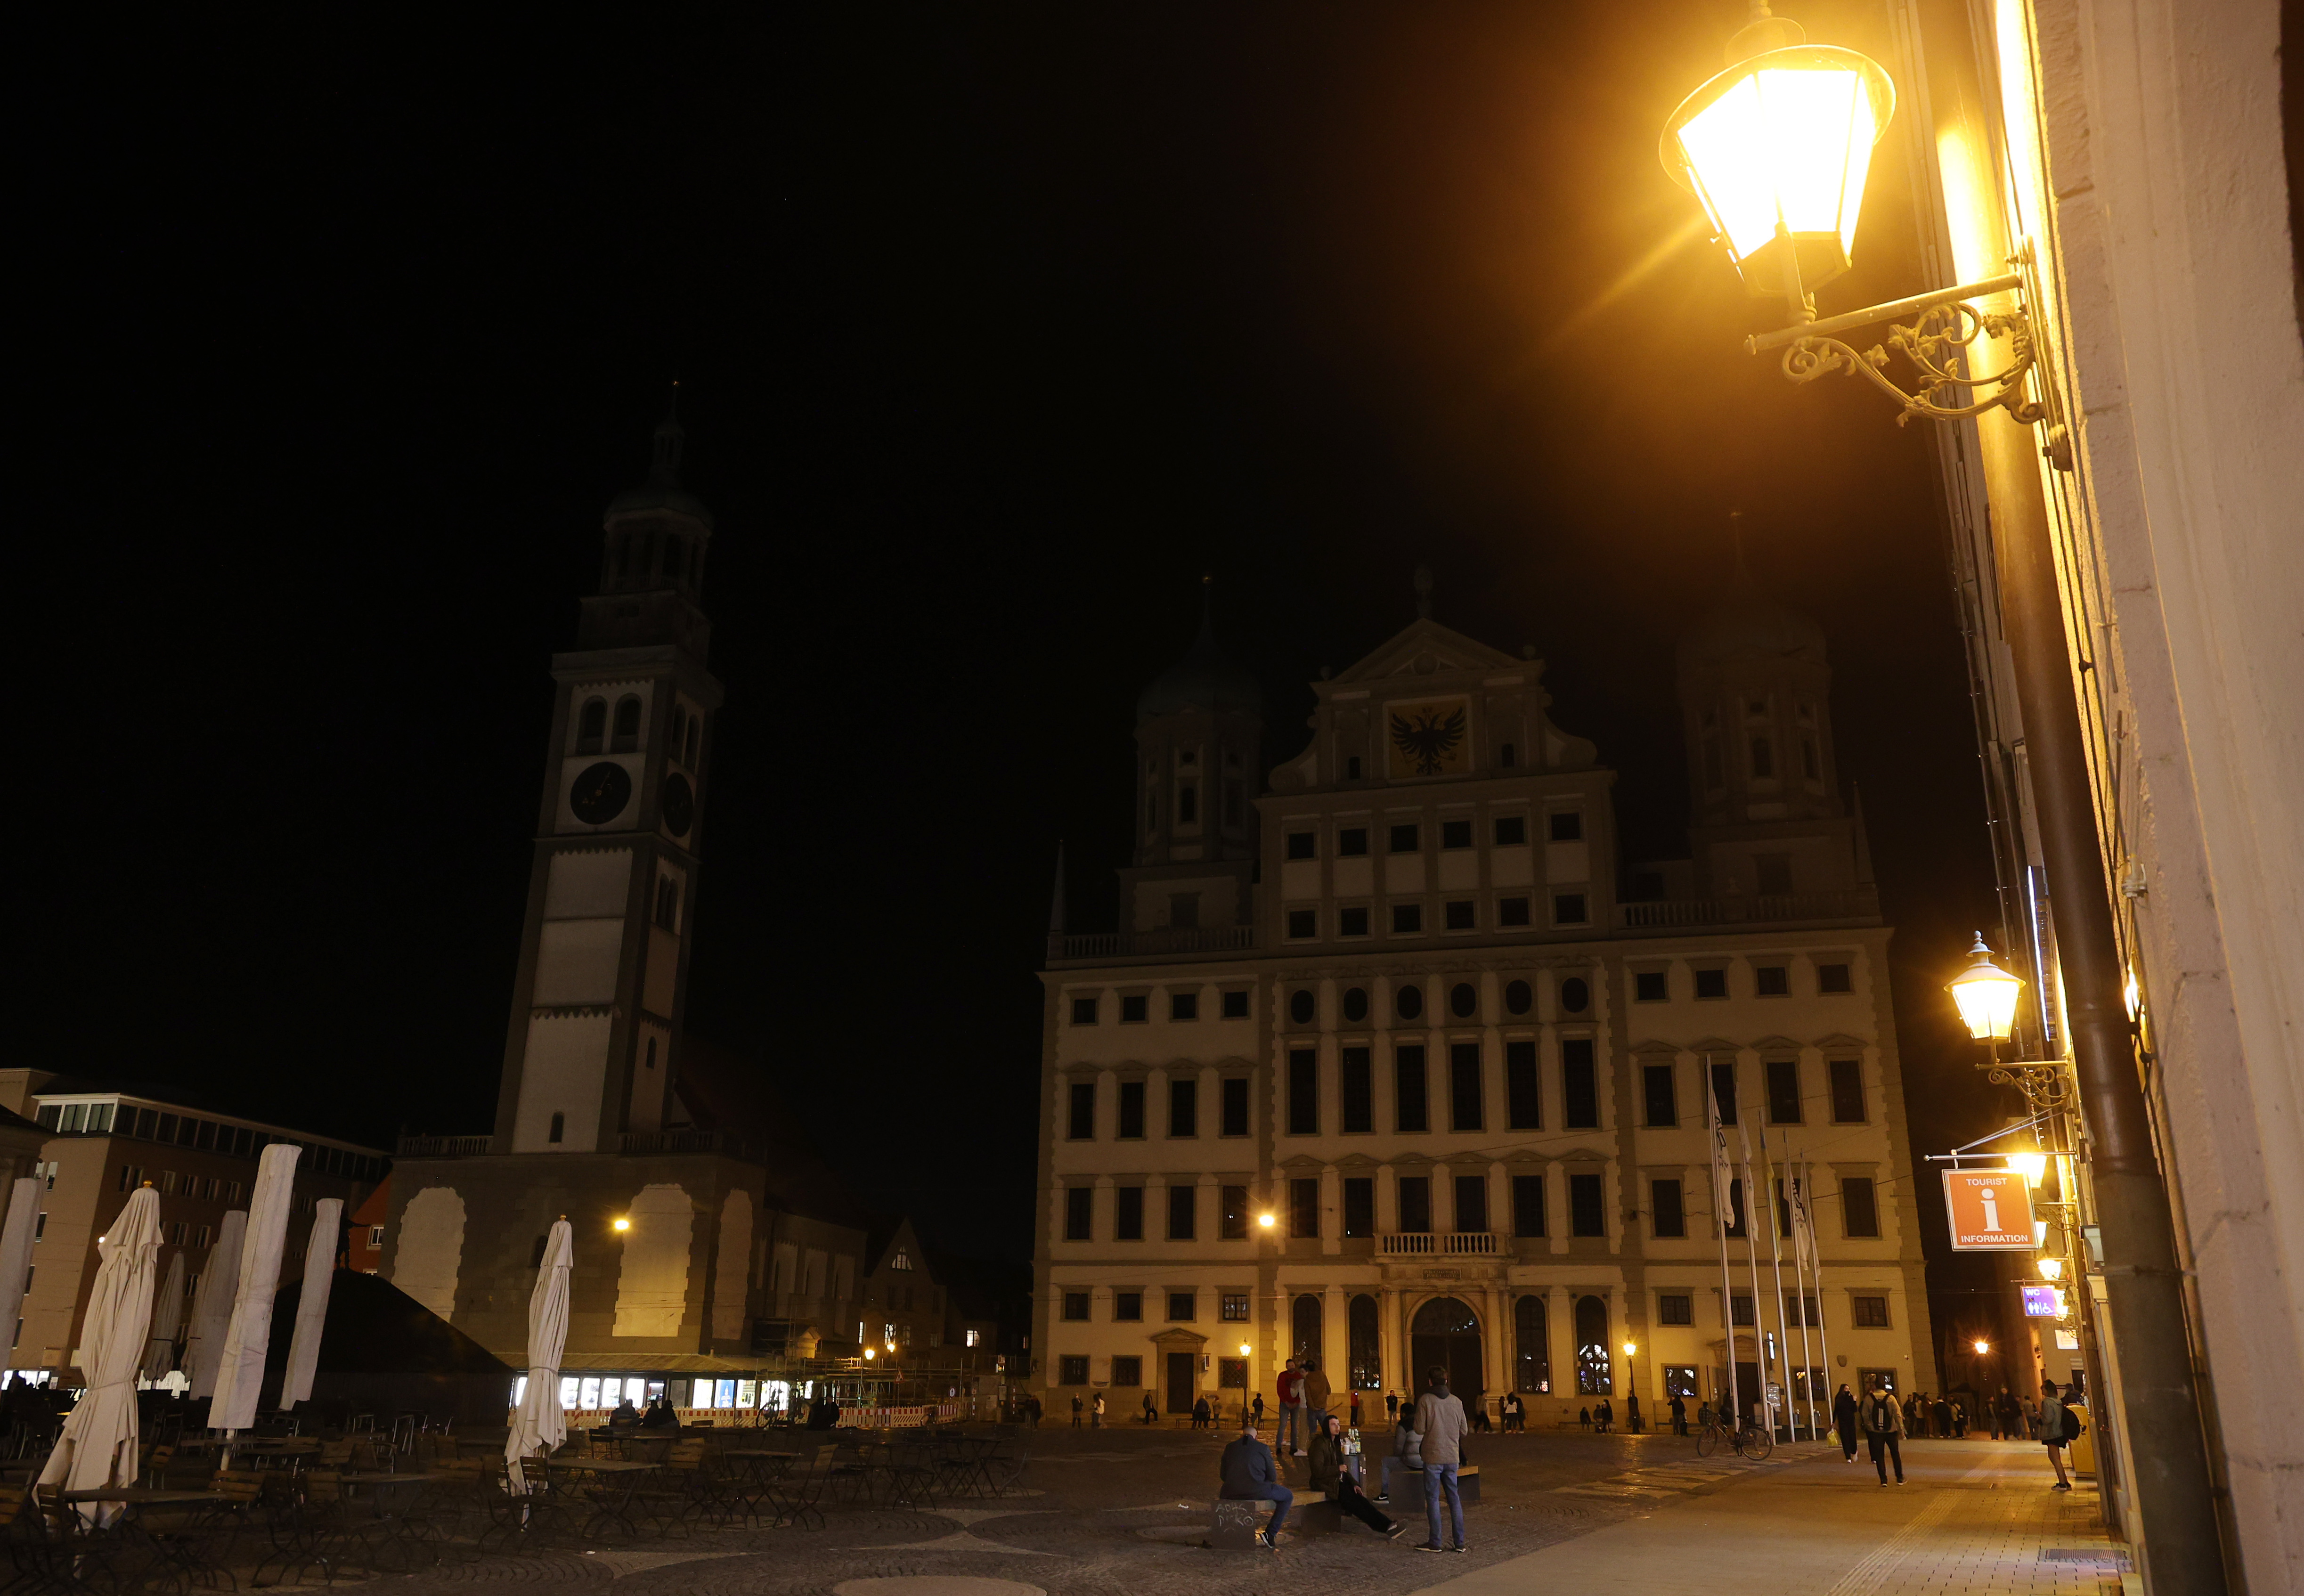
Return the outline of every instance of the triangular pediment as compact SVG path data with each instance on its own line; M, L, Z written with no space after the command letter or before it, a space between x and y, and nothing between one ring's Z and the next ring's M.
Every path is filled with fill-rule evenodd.
M1185 1329L1171 1326L1150 1337L1156 1346L1197 1348L1207 1344L1208 1338Z
M1670 1058L1675 1057L1680 1050L1674 1044L1658 1040L1649 1040L1638 1044L1630 1048L1632 1054L1639 1057Z
M1541 680L1543 662L1516 658L1422 616L1334 678L1338 683L1361 684L1387 683L1470 672L1492 673L1503 670L1525 672L1531 684Z
M1837 1032L1817 1040L1812 1045L1821 1049L1864 1048L1873 1045L1866 1040L1849 1035L1843 1032Z
M1761 1039L1750 1044L1755 1049L1764 1052L1798 1052L1807 1045L1793 1039L1779 1035L1771 1035Z
M1699 1053L1719 1053L1732 1056L1739 1051L1741 1044L1715 1036L1697 1040L1685 1044L1685 1050Z

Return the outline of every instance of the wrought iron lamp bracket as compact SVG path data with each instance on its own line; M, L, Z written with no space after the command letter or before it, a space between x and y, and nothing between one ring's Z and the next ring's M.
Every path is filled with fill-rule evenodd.
M2069 1108L2072 1100L2072 1078L2063 1061L1996 1061L1977 1066L1987 1072L1987 1080L1994 1084L2015 1086L2023 1095L2035 1116L2057 1113Z

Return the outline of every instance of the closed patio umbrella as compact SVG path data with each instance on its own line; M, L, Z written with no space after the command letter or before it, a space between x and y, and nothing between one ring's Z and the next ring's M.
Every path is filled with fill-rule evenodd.
M284 1374L280 1405L285 1410L309 1398L315 1376L321 1337L334 1277L343 1205L342 1199L328 1198L316 1204L299 1297L291 1347Z
M505 1456L517 1481L521 1459L536 1451L555 1448L566 1440L566 1424L559 1396L559 1365L566 1338L569 1317L569 1278L572 1252L572 1233L564 1217L552 1226L532 1290L529 1313L529 1366L525 1388L508 1435Z
M147 1184L139 1189L99 1243L100 1258L85 1316L81 1347L82 1367L89 1384L69 1414L39 1479L42 1484L62 1484L66 1490L131 1484L139 1472L139 1422L135 1386L138 1366L148 1342L159 1233L157 1194ZM87 1504L82 1513L93 1519L95 1504Z
M36 1176L14 1181L4 1227L0 1226L0 1324L13 1329L21 1309L26 1277L30 1268L38 1216L45 1182Z
M261 1386L292 1193L292 1182L301 1149L293 1143L275 1142L263 1149L241 1253L238 1284L216 1383L209 1428L238 1430L253 1425Z
M162 1285L154 1298L148 1339L140 1371L145 1379L157 1381L170 1371L175 1362L174 1342L181 1329L183 1313L187 1266L185 1252L180 1248L171 1260Z
M189 1395L195 1399L210 1396L214 1392L239 1276L239 1267L248 1215L244 1210L235 1210L224 1213L216 1241L208 1252L194 1297L191 1320L183 1367L190 1379Z

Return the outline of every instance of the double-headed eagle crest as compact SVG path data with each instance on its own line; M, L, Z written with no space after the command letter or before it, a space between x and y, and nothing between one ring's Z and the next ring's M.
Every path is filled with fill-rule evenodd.
M1430 776L1441 773L1442 766L1463 742L1467 728L1467 710L1461 704L1450 709L1437 707L1390 714L1390 734L1396 749L1412 764L1416 776Z

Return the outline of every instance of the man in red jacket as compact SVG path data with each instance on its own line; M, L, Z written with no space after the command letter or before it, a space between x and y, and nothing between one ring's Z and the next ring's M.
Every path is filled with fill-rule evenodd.
M1294 1456L1304 1457L1306 1436L1303 1422L1303 1375L1295 1358L1290 1358L1277 1380L1279 1413L1276 1443L1278 1449L1285 1453L1292 1447Z

